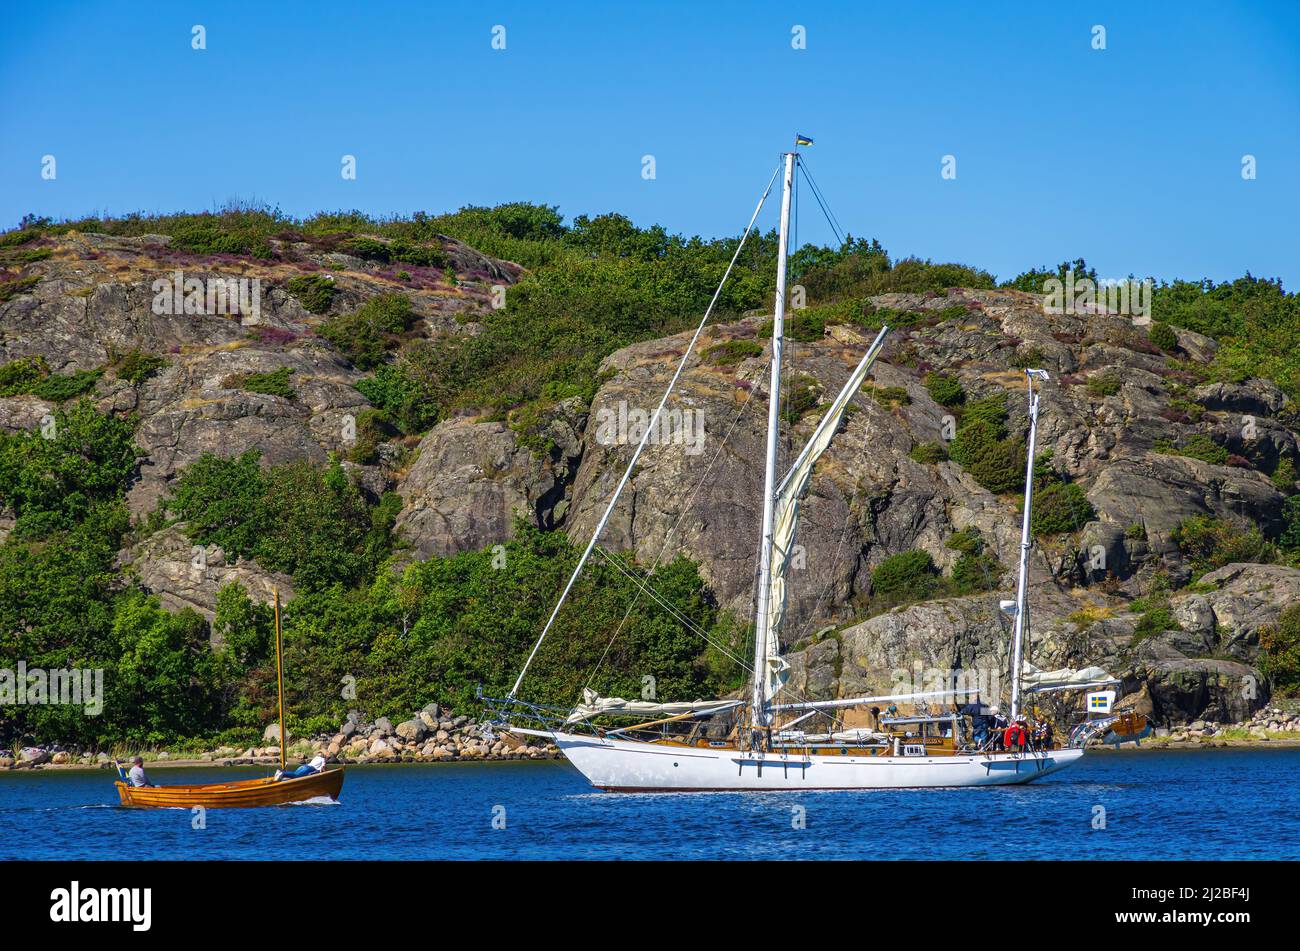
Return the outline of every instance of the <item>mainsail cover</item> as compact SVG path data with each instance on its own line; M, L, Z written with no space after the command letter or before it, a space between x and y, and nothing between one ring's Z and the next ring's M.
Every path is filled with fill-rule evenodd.
M789 664L781 655L780 634L786 606L786 575L796 533L800 500L808 487L814 467L831 443L847 412L851 399L863 382L882 345L889 328L884 326L822 418L816 430L778 489L774 507L774 520L765 647L765 696L770 702L787 681Z
M1025 662L1022 669L1021 683L1025 690L1039 692L1059 690L1119 682L1113 676L1100 667L1092 666L1080 669L1064 668L1048 671L1041 670L1029 662Z
M566 720L570 724L605 714L626 714L652 716L670 716L689 713L700 713L720 710L740 705L740 700L698 700L689 702L661 703L646 701L631 701L620 698L604 698L589 688L584 688L582 702L575 707Z

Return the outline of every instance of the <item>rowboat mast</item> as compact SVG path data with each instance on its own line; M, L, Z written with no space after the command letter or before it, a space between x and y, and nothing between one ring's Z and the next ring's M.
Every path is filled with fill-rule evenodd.
M280 616L280 601L277 587L274 592L275 642L276 650L279 726L279 748L280 770L284 771L286 767L286 741L284 707L284 696L281 629Z
M286 732L285 728L282 635L279 591L274 589L275 642L277 674L280 773L273 777L189 785L132 786L118 767L122 778L115 784L122 806L138 808L238 808L266 806L300 802L322 797L338 801L344 777L344 768L326 769L299 777L279 777L286 767Z

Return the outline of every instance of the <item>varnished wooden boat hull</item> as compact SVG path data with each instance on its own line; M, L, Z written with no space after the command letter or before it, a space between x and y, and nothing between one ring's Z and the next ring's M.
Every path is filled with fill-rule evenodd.
M147 787L133 787L121 781L115 783L123 806L142 808L191 808L198 805L207 808L229 808L270 806L302 801L322 796L338 799L344 779L344 768L337 768L295 779L276 781L268 777L225 783Z

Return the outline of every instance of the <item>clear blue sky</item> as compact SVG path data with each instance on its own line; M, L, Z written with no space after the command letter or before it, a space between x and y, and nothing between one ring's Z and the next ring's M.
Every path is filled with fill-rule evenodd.
M1300 2L893 3L328 3L50 3L9 6L0 38L0 224L10 228L27 211L51 216L209 209L233 197L262 200L295 214L354 207L382 215L524 199L558 205L565 215L615 211L686 234L735 234L795 130L815 136L808 162L843 226L855 234L878 237L891 252L976 264L1003 276L1082 254L1104 276L1235 277L1245 272L1300 281ZM830 240L806 201L800 238ZM357 181L339 176L343 154L357 156ZM957 180L940 179L941 157L957 158ZM207 50L191 50L193 24L207 29ZM793 25L807 27L807 50L791 49ZM1240 177L1244 154L1257 157L1258 179ZM41 180L41 158L57 159L57 180ZM1095 24L1106 26L1106 51L1090 48ZM640 177L644 154L656 157L657 179ZM506 26L506 50L490 48L495 24Z

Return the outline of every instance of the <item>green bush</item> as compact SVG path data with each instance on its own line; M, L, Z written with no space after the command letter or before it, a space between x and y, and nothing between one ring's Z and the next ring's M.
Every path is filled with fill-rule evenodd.
M266 529L268 518L265 503L267 485L259 463L260 452L250 450L237 457L230 458L204 453L181 472L166 503L167 510L185 522L188 535L203 544L220 546L230 560L253 557L259 539Z
M1300 495L1293 495L1286 498L1283 503L1282 512L1283 528L1278 539L1279 546L1284 550L1291 553L1300 552Z
M1157 439L1153 445L1153 451L1162 454L1184 456L1219 465L1226 465L1229 455L1228 450L1214 442L1208 435L1198 433L1191 436L1179 444L1171 440Z
M31 249L21 248L0 251L0 264L7 266L16 266L20 267L51 258L53 254L52 250L48 248L35 248Z
M1147 609L1142 615L1137 623L1130 643L1130 647L1134 646L1149 637L1163 632L1167 630L1181 630L1181 626L1174 618L1167 602L1163 602Z
M823 339L827 322L825 315L818 309L807 309L788 313L784 322L784 337L787 341L806 342L815 342ZM769 320L760 325L757 336L770 340L775 323Z
M965 595L994 590L998 585L1002 572L1002 565L991 553L982 552L975 554L963 554L953 566L951 576L952 583L957 594Z
M267 569L289 573L303 590L318 590L336 583L351 586L367 579L387 554L391 527L401 500L387 497L373 510L337 462L323 469L302 461L262 470L256 450L231 459L205 454L183 471L165 507L186 522L186 532L199 544L221 546L230 558L254 558Z
M953 533L945 542L945 547L968 555L979 555L984 549L984 544L982 536L978 529L973 526Z
M385 412L387 418L393 421L401 432L414 435L424 433L440 419L440 405L445 396L439 369L442 352L435 348L417 344L402 353L395 364L379 366L371 377L363 378L354 387L373 404Z
M39 356L18 359L0 367L0 396L32 395L53 402L63 402L83 395L92 390L102 374L100 370L75 371L68 374L51 373L44 359Z
M1260 629L1259 638L1262 651L1258 661L1259 669L1270 680L1274 695L1284 697L1300 697L1300 605L1292 605L1283 610L1276 624L1266 626Z
M272 371L249 373L232 376L225 381L227 386L251 392L280 397L289 400L296 400L296 394L290 382L290 376L295 372L291 367L282 366Z
M785 392L785 405L782 416L791 425L795 425L806 415L814 410L820 405L822 390L820 382L814 377L804 374L799 374L786 385Z
M1178 349L1178 339L1176 333L1166 322L1153 322L1148 331L1148 336L1152 343L1167 353L1172 353Z
M1270 477L1272 484L1281 491L1288 492L1293 489L1296 478L1294 465L1291 459L1287 457L1283 457L1278 460L1276 467Z
M1087 380L1086 387L1091 396L1105 397L1117 394L1122 386L1122 381L1118 373L1110 370L1100 374L1094 374Z
M417 318L409 298L400 293L379 295L367 301L353 313L329 318L322 327L321 334L339 349L359 369L373 369L383 363L389 351L396 348L399 335L411 329Z
M717 366L729 366L737 364L743 360L759 356L763 353L763 346L754 341L746 339L733 339L709 347L703 351L702 356L704 360Z
M178 216L170 231L173 248L202 255L229 254L269 259L273 254L263 222L254 215L224 215L203 214Z
M1182 521L1172 535L1172 539L1190 563L1196 577L1231 563L1274 563L1277 559L1277 550L1255 526L1244 527L1228 520L1205 516L1192 516Z
M1095 511L1080 487L1076 483L1061 481L1058 476L1037 482L1031 515L1031 529L1035 536L1054 535L1078 531L1087 523L1095 518Z
M31 275L0 282L0 303L5 303L22 294L29 293L42 279L42 275Z
M0 366L0 397L6 397L29 394L33 388L50 375L48 366L41 356L18 358Z
M907 592L921 598L934 589L937 578L937 571L930 553L920 549L915 549L886 557L874 570L871 577L872 595L888 595Z
M137 348L133 348L126 353L114 359L112 364L117 377L133 385L138 386L160 369L166 365L166 360L157 355L145 352Z
M30 393L40 398L54 402L62 402L82 396L93 389L101 376L102 370L86 370L63 374L52 374L31 388Z
M128 422L97 414L88 400L81 400L68 409L55 412L52 427L43 433L0 434L0 502L13 509L16 519L15 533L26 538L40 537L56 529L69 529L89 516L94 508L120 498L134 472L138 454Z
M917 462L931 464L945 461L949 458L947 450L941 443L920 443L914 446L909 453L910 458Z
M356 434L355 441L348 453L349 461L363 465L375 464L378 460L378 446L389 438L396 435L396 431L390 423L386 412L381 409L367 409L356 415Z
M949 408L959 406L965 402L966 395L959 380L955 377L931 372L925 376L925 386L936 403Z
M869 385L864 388L876 402L884 406L891 407L911 404L910 396L905 388L900 386L888 386L884 387Z
M961 553L951 572L951 582L954 593L964 595L993 590L997 585L1002 573L1002 565L992 553L986 551L983 539L978 529L971 527L952 534L945 543L946 547Z
M300 302L305 309L314 314L324 314L329 310L337 292L336 284L330 277L322 275L311 275L292 278L286 284L287 291Z
M442 248L416 244L399 238L386 242L363 236L357 236L345 240L340 246L340 250L353 256L381 263L402 263L418 266L436 268L446 268L451 264L450 259Z
M0 236L0 248L14 248L34 240L42 234L42 230L35 228L29 228L6 232Z
M1005 425L1007 415L1005 394L997 394L967 404L960 421L957 433L949 448L950 458L964 467L982 486L994 493L1012 492L1021 485L1025 466L1025 448L1022 440L1007 437Z

